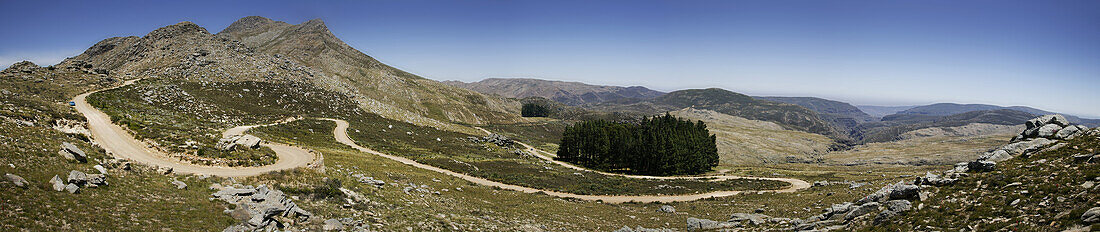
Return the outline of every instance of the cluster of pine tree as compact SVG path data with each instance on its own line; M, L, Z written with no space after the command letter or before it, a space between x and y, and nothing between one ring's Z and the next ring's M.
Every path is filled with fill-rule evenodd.
M598 120L581 122L566 128L557 154L558 159L598 170L623 173L664 176L669 175L699 174L709 171L718 164L718 158L715 137L710 134L702 120L695 123L666 114L665 115L641 119L640 123L627 123Z
M522 105L521 112L521 117L548 117L550 114L550 108L542 104L532 103L526 103Z

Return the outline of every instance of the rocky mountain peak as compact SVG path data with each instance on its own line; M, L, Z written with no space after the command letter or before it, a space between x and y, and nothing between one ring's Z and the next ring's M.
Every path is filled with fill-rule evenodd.
M156 40L176 37L182 35L192 34L213 35L206 30L206 29L191 22L187 21L185 21L172 25L163 27L155 30L151 32L144 37L145 38Z
M4 70L4 72L9 72L27 70L33 70L40 67L36 64L30 61L22 61L11 65L10 67Z

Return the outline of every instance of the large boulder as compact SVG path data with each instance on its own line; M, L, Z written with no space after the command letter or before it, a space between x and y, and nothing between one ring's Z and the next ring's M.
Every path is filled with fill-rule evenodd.
M657 212L668 213L675 213L676 211L674 207L669 205L661 205L657 210Z
M87 158L86 153L79 148L73 144L68 142L64 142L61 146L60 154L67 159L74 160L80 162L87 162Z
M856 202L858 204L863 204L871 202L883 202L888 200L907 199L912 199L918 196L920 186L909 184L903 181L892 185L886 186L875 192L863 198Z
M1013 156L1023 154L1027 152L1035 151L1044 146L1055 143L1056 141L1044 138L1039 138L1031 140L1022 141L1009 144L1001 147L997 150L1002 150Z
M106 182L107 176L103 174L87 174L87 184L86 182L87 187L91 187L104 186L108 185L107 180Z
M735 213L734 213L728 221L731 222L736 222L743 223L747 222L747 224L757 225L764 224L768 221L769 216L761 214L736 213Z
M996 164L996 162L988 161L973 161L968 163L968 170L971 172L986 172L995 170Z
M1053 138L1056 133L1063 128L1061 126L1054 124L1048 124L1038 128L1039 129L1035 132L1035 136L1043 138Z
M16 175L8 173L4 175L6 176L5 177L8 181L13 183L16 187L23 188L25 189L29 187L29 183L23 178L17 175Z
M80 171L72 170L68 176L67 181L67 183L71 184L80 185L84 185L88 180L88 175Z
M1060 139L1069 139L1073 137L1080 132L1081 132L1088 129L1087 128L1083 126L1079 125L1076 125L1072 126L1068 126L1057 132L1054 136L1055 138Z
M707 219L702 219L691 217L686 220L687 227L687 231L706 230L711 230L723 228L733 227L739 224L736 223L728 222L720 222Z
M1064 116L1056 114L1050 115L1043 115L1029 120L1025 122L1025 125L1028 129L1041 127L1045 125L1051 124L1060 126L1064 127L1065 126L1069 126L1069 122Z
M881 205L877 202L871 202L859 206L850 211L845 215L844 219L849 221L869 213L879 210Z
M52 179L51 177L50 183L52 184L52 188L56 191L61 192L59 191L64 191L66 187L66 182L63 180L57 175L55 175Z
M1086 223L1095 223L1100 222L1100 207L1095 207L1088 209L1081 217L1082 221Z

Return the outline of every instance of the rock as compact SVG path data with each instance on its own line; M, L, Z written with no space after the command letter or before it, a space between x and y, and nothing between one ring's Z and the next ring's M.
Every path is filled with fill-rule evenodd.
M668 213L675 213L676 211L674 207L669 205L661 205L657 210L657 212Z
M344 230L344 226L340 221L339 219L327 219L329 220L325 220L322 229L325 231L340 230Z
M99 174L108 174L106 168L103 167L103 166L96 164L98 165L96 165L92 167L101 173Z
M66 158L71 160L75 160L82 163L87 162L87 158L86 153L73 144L65 142L61 145L61 149L60 153Z
M738 225L737 223L727 222L719 222L711 220L706 219L702 219L691 217L686 220L687 227L687 231L704 230L710 230L731 227Z
M992 152L990 152L980 157L978 160L983 161L987 161L1000 162L1012 158L1013 156L1006 151L1004 150L999 149Z
M828 185L830 183L827 181L815 181L812 186L813 187L823 187Z
M246 135L234 135L225 137L219 140L215 147L224 150L231 150L239 146L246 148L258 148L262 141L262 139L252 135L244 134Z
M1044 138L1038 138L1031 140L1027 141L1023 141L1017 142L1003 146L998 150L1003 150L1012 155L1020 155L1032 151L1038 150L1038 148L1051 144L1055 143L1056 141L1051 140Z
M947 178L942 178L941 176L927 172L924 177L918 177L914 184L921 185L925 185L940 186L949 185L955 183L959 179Z
M859 206L855 208L846 214L844 218L847 221L849 221L866 214L879 210L880 204L876 202L871 202Z
M971 172L986 172L995 170L996 163L991 161L973 161L968 163L968 170Z
M634 232L634 230L628 226L623 226L622 228L612 231L614 232Z
M67 179L67 183L79 185L83 185L87 182L88 178L86 174L82 172L74 170L72 170L69 175Z
M892 218L897 216L901 213L889 210L883 210L879 214L878 213L874 219L874 224L884 224L888 222L890 218Z
M73 194L78 193L79 191L79 186L76 185L76 184L68 183L63 189Z
M8 173L4 175L6 176L5 177L8 181L13 183L16 187L23 188L25 189L29 187L29 183L23 178L17 175L16 175Z
M312 217L312 214L300 208L289 198L285 194L278 190L268 188L265 184L258 187L253 187L249 186L241 188L228 187L211 195L216 198L232 204L236 204L240 211L235 211L234 214L240 214L234 218L246 219L240 226L250 230L268 228L284 228L283 222L277 219L283 218L303 222Z
M158 167L157 170L157 172L163 175L168 175L172 173L173 173L173 168L169 167Z
M892 201L887 201L884 205L886 209L887 210L897 212L905 212L909 211L912 207L912 203L910 201L906 200L890 200Z
M640 226L633 228L633 229L628 226L623 227L613 232L673 232L676 230L662 228L658 229L653 229L645 228Z
M65 181L61 179L58 175L55 175L50 181L54 190L59 192L65 190L66 186L66 185Z
M1052 124L1048 124L1041 127L1037 130L1036 135L1037 137L1046 138L1053 138L1056 133L1060 130L1062 129L1062 127L1058 125Z
M1055 138L1062 139L1067 139L1075 135L1080 132L1081 132L1081 129L1077 126L1068 126L1058 131L1054 136Z
M187 186L187 184L181 181L175 180L174 179L171 183L177 186L177 189L185 189Z
M107 176L103 174L87 174L87 181L86 185L89 187L105 186L109 184L107 182L106 180Z
M770 216L760 214L735 213L731 215L729 222L746 222L746 220L749 224L756 225L765 224Z
M1069 122L1064 116L1056 114L1050 115L1043 115L1029 120L1025 122L1026 128L1036 128L1041 127L1045 125L1051 124L1060 126L1064 127L1065 126L1069 126Z
M1086 223L1095 223L1100 222L1100 207L1095 207L1088 209L1081 217L1082 221Z
M908 184L904 182L899 182L892 185L886 186L879 190L863 198L856 202L858 204L863 204L871 202L882 202L887 200L908 199L912 199L918 196L920 187L916 185Z

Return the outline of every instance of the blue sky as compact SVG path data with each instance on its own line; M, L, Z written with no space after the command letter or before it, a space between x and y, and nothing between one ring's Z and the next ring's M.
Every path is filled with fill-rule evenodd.
M190 20L215 33L242 16L258 15L295 24L314 18L322 18L335 34L356 48L388 64L432 79L474 81L489 77L527 77L615 85L640 85L665 91L689 88L718 87L753 95L813 96L859 104L906 105L946 102L1028 106L1091 117L1100 116L1100 1L778 1L356 1L250 2L246 1L180 2L6 1L0 2L0 68L25 58L45 66L79 53L101 39L116 36L143 35L159 27Z

